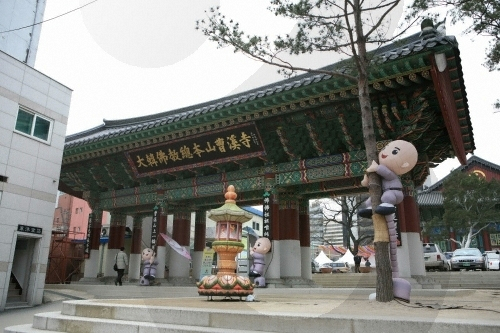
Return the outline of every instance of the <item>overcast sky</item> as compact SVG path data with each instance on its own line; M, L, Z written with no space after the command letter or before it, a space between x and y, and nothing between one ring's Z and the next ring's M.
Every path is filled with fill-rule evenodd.
M217 4L231 17L253 33L271 36L290 32L294 25L293 21L278 18L266 10L269 0L201 0L179 1L150 0L146 1L128 0L47 0L44 19L47 20L88 4L83 8L49 21L43 24L35 68L73 90L67 134L72 134L101 125L104 119L113 120L153 114L208 101L225 96L240 88L267 84L279 79L274 69L266 69L259 63L229 49L217 49L216 44L207 40L200 32L195 30L195 21L204 17L204 10ZM447 24L447 34L456 36L459 42L466 89L476 147L475 155L500 166L500 149L496 146L500 113L494 114L492 105L499 96L500 72L489 73L482 65L488 39L462 35L463 26L454 27ZM439 180L460 164L451 158L434 170ZM317 68L338 59L324 57L315 62ZM400 15L398 10L392 20L397 21Z

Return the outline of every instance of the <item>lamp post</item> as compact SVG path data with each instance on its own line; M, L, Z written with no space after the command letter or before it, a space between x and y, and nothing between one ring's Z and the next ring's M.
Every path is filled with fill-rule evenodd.
M212 247L218 256L217 271L216 275L205 276L202 280L197 283L199 295L212 296L244 296L253 294L253 283L246 277L236 275L236 257L243 249L245 245L241 242L242 234L242 224L252 219L253 215L238 207L235 202L236 196L234 185L229 185L225 195L226 201L222 207L209 211L208 217L216 222L216 241L212 242Z

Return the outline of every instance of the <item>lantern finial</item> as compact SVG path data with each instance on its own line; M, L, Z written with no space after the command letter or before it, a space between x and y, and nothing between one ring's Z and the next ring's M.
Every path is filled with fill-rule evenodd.
M235 199L237 198L237 195L235 191L235 187L233 185L229 185L226 194L225 192L226 203L235 203Z

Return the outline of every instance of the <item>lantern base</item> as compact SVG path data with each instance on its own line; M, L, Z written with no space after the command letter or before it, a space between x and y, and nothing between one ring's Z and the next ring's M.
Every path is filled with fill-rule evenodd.
M202 280L197 283L198 289L198 294L202 296L239 296L237 297L247 296L253 294L254 285L247 277L232 275L212 275L208 276L205 276Z

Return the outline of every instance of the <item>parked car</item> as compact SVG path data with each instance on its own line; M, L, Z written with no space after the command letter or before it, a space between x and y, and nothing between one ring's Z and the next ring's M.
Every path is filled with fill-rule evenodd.
M319 264L317 264L313 259L311 262L312 273L319 273L321 272Z
M331 265L333 269L332 272L333 273L346 273L351 271L349 264L346 262L333 262Z
M453 256L450 260L451 262L451 266L452 270L457 271L461 269L472 270L480 269L482 270L486 270L485 262L485 258L482 254L479 249L475 248L461 248L463 249L458 249L453 252Z
M451 261L450 261L453 254L453 252L444 252L445 258L446 258L445 261L446 266L447 264L447 269L451 271Z
M425 268L427 271L432 269L437 270L447 270L448 266L446 264L446 257L440 249L438 245L434 243L423 243L424 258Z
M486 270L500 270L500 256L498 252L496 251L486 251L483 254L485 261Z

